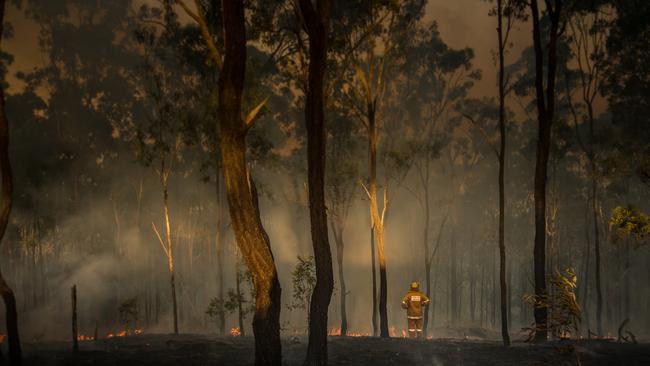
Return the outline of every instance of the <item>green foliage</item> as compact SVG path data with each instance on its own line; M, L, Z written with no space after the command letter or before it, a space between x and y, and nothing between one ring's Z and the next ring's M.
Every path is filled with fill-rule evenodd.
M618 206L613 209L609 222L610 226L614 228L614 240L632 236L635 238L638 245L646 241L646 240L650 234L650 217L639 209L631 205L626 206Z
M137 323L138 319L138 310L137 297L132 297L134 298L129 298L121 302L118 308L120 322L128 329L131 324Z
M289 310L298 309L307 309L311 295L316 283L316 278L314 257L310 256L306 258L298 256L298 263L292 272L293 300L288 306Z
M531 294L524 295L524 301L536 308L546 308L548 311L548 322L546 330L550 331L556 338L568 338L572 335L576 336L579 332L579 328L581 321L582 310L577 301L575 291L577 287L577 276L573 268L568 268L562 273L556 269L554 275L549 278L550 291L550 295L538 296ZM523 329L530 333L527 341L533 340L536 331L543 330L534 324L529 327Z
M212 320L218 320L223 313L224 315L226 311L225 307L225 303L223 299L217 298L215 297L210 300L206 313Z

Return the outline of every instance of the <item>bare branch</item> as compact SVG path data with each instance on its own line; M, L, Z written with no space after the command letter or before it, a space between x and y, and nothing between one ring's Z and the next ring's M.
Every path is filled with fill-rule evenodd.
M169 258L169 251L164 242L154 222L152 222L152 227L157 237L166 256Z

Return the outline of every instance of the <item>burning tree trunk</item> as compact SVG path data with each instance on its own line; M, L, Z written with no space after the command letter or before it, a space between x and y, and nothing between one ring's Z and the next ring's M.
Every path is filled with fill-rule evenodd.
M3 238L8 224L12 206L13 181L11 165L9 157L9 129L5 106L5 98L4 89L0 86L0 173L2 176L2 186L0 208L0 240ZM6 326L8 337L9 363L12 365L22 365L22 357L19 336L16 304L15 295L0 271L0 293L5 304L6 312ZM0 0L0 36L3 32L5 5L5 0Z
M300 8L304 18L309 40L309 84L307 94L305 113L305 119L307 132L308 166L308 187L312 242L316 271L316 282L310 303L309 314L309 341L305 365L327 365L327 315L333 289L333 276L331 252L328 236L327 216L325 206L324 182L326 149L326 142L324 108L325 98L323 91L327 57L327 39L329 26L330 0L317 0L314 7L311 0L300 0Z
M550 33L548 39L548 55L546 73L544 69L544 58L539 15L537 1L530 1L531 14L533 22L533 35L535 56L536 92L536 99L538 114L538 136L534 185L535 219L534 263L534 272L535 294L538 300L547 296L546 279L546 206L547 167L550 150L551 136L551 128L554 116L556 92L555 88L557 63L557 43L560 33L560 20L562 12L563 0L545 0L546 5L550 20ZM548 318L547 309L542 306L535 306L534 312L536 333L535 338L536 342L547 341ZM544 79L545 74L547 79L545 84Z

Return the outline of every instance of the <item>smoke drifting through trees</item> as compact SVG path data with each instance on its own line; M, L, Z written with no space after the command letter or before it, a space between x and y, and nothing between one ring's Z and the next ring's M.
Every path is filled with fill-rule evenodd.
M21 10L42 29L40 47L46 64L18 76L23 86L6 95L16 184L14 211L2 246L2 272L15 289L25 339L69 339L69 323L52 315L69 313L69 287L77 283L79 332L89 335L98 323L99 336L122 329L118 308L126 299L137 298L138 326L149 332L174 331L169 261L150 225L156 221L163 242L172 243L179 332L216 332L240 326L237 313L222 312L223 326L205 313L212 299L222 299L237 283L235 240L225 201L217 196L223 187L216 122L218 68L197 24L178 18L165 45L155 43L163 33L164 9L121 0L66 4L32 1ZM388 185L389 204L382 233L385 306L382 334L406 328L398 300L412 280L421 282L432 302L427 316L429 336L447 335L459 328L500 329L501 303L498 247L498 161L494 156L497 87L478 101L467 99L480 75L472 50L451 48L420 6L385 10L395 14L393 48L376 51L393 53L384 66L364 36L367 23L354 23L356 9L334 1L325 116L329 126L326 196L334 255L334 291L328 316L328 328L340 327L351 333L373 333L369 202L362 186L371 174L366 153L369 132L358 120L369 120L363 80L376 85L380 68L382 103L371 103L377 112L376 203L380 219L383 191ZM559 37L557 104L549 145L547 218L543 235L547 243L546 274L572 266L577 273L578 299L585 312L581 332L614 333L625 318L639 339L649 334L650 318L645 309L650 297L646 282L630 294L629 281L648 278L648 238L632 236L612 242L615 232L607 220L615 207L631 204L648 213L648 189L642 152L648 149L647 131L632 129L647 121L642 112L627 114L628 108L642 108L646 89L627 90L615 80L626 58L612 41L604 44L611 56L602 62L603 84L595 103L609 102L616 113L589 112L588 99L581 98L585 88L575 61L578 28ZM284 19L296 19L291 7L280 1L262 9L251 2L246 14L255 20L249 29L241 118L269 97L246 137L246 157L259 194L260 221L268 233L282 291L280 321L286 335L306 332L305 310L289 310L291 273L299 256L312 256L308 235L304 111L306 34L272 38ZM530 38L523 53L508 53L507 149L503 155L505 170L506 311L513 340L524 338L518 330L533 323L532 310L522 299L533 292L533 183L536 135L534 52ZM159 157L174 158L174 173L167 176L169 229L163 229L165 207ZM627 39L648 25L636 22L637 32L621 26L612 14L605 25L612 37ZM204 13L217 42L222 23L220 9ZM241 284L246 308L252 300L247 284ZM621 17L634 17L624 5L614 5ZM154 104L179 113L171 116L155 112ZM251 317L243 318L244 332L251 334ZM486 135L462 114L470 113ZM154 84L166 81L174 94ZM374 57L371 75L365 53ZM531 24L523 21L519 27L530 32ZM147 151L151 165L141 158ZM600 286L595 274L600 267Z

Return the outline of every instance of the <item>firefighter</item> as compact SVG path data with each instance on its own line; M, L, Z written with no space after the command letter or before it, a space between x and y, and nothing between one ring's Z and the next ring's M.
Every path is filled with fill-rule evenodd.
M423 315L426 307L429 303L429 298L423 293L419 291L419 284L416 282L411 282L410 289L404 297L402 301L402 308L407 309L408 329L409 338L421 338L423 335L422 331L423 323Z

